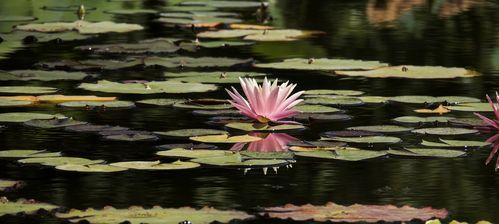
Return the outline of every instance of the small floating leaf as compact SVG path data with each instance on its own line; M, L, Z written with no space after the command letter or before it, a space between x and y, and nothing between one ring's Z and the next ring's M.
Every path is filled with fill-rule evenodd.
M82 101L103 102L107 102L116 100L116 97L101 97L90 95L44 95L40 96L37 96L35 100L40 102L47 103L61 103L75 101Z
M413 128L400 126L394 125L375 125L371 126L359 126L346 128L348 129L346 130L363 131L373 132L388 133L394 133L405 132L413 130Z
M64 80L81 80L89 76L89 74L81 72L77 72L55 71L31 70L15 70L11 71L0 71L0 81L27 81L36 80L43 81Z
M112 163L109 165L113 166L125 168L129 169L148 170L171 170L186 169L190 169L195 168L200 166L200 164L192 162L174 161L176 162L168 163L162 163L159 161L131 161L127 162L122 162Z
M389 136L367 136L363 137L337 137L325 138L321 138L321 140L329 140L345 142L352 143L377 144L375 143L384 144L393 144L398 143L402 141L400 138Z
M302 129L306 128L302 125L298 124L283 124L273 125L258 123L248 123L238 122L235 122L224 125L227 127L245 131L278 131L287 130Z
M321 150L301 152L297 152L295 153L297 156L310 157L328 159L342 160L349 161L359 161L379 157L386 155L388 153L385 151L362 150L355 148L342 148L338 147L337 150Z
M171 81L186 82L209 83L238 83L240 82L239 78L241 77L262 78L266 75L265 74L259 73L235 72L187 72L183 73L168 73L164 75L168 77L174 77L167 80Z
M157 155L169 157L182 158L196 158L213 157L224 156L227 154L231 154L232 152L224 150L219 150L197 149L191 149L175 148L173 149L164 151L160 151L156 153Z
M362 96L357 98L364 102L370 104L368 103L374 104L387 103L389 98L388 97L378 96Z
M27 164L34 163L43 165L48 166L58 166L68 164L81 165L85 165L98 164L104 162L103 160L92 160L84 158L74 157L45 157L41 158L29 158L18 160L18 162Z
M11 113L0 113L0 122L25 122L34 119L48 119L61 118L65 118L64 116L59 114L55 115L41 113L23 112L13 112Z
M24 122L24 125L40 128L59 128L77 125L82 125L87 123L85 122L77 121L70 118L56 118L52 119L35 119Z
M77 61L71 60L64 60L48 62L41 62L36 65L46 68L55 69L62 69L85 70L96 70L94 69L101 70L99 69L113 70L126 68L138 66L144 63L140 60L135 59L125 60L120 60L98 59L92 59L88 60Z
M143 94L168 93L183 93L202 92L213 91L217 89L217 86L211 84L191 83L185 83L169 81L155 81L144 83L121 83L113 82L105 80L102 80L97 83L83 83L77 88L79 88L91 91L95 91L113 93Z
M200 32L197 36L201 38L232 38L241 37L245 40L258 41L293 41L301 38L305 38L317 33L312 31L305 31L290 29L276 30L278 29L266 30L240 29L235 29L233 30L226 30L210 31Z
M406 65L404 66L399 66L383 67L372 70L364 71L342 71L336 72L336 74L350 76L359 76L371 78L398 78L421 79L448 79L462 77L474 77L480 74L476 72L462 68L451 68L436 66L414 66Z
M294 116L292 117L295 119L300 120L319 121L343 121L352 119L352 117L348 115L344 114L327 114L309 113L301 113Z
M60 165L55 167L56 169L66 171L82 172L87 173L103 173L118 172L127 170L126 168L118 167L105 164L98 164L84 165L70 164L66 164L64 165Z
M58 105L62 107L75 108L83 108L87 109L96 108L131 108L135 107L135 103L128 101L112 101L106 102L86 101L72 101L70 102L66 102L58 104Z
M211 143L237 143L250 142L262 140L263 139L258 137L247 135L233 136L229 136L224 134L222 135L212 135L202 136L190 137L191 140L200 142Z
M61 156L60 152L49 152L42 150L6 150L4 151L0 151L0 157L5 158L27 158L46 157L57 157Z
M461 128L449 127L437 127L433 128L425 128L412 130L413 133L423 134L436 135L461 135L478 133L478 131L477 130Z
M342 90L324 89L316 89L314 90L306 90L304 94L305 95L333 95L352 96L358 96L363 94L365 93L361 91L351 90Z
M143 59L145 66L160 66L168 68L187 67L199 68L206 67L229 67L237 65L249 64L254 60L250 59L242 59L228 58L204 57L193 58L189 57L147 57Z
M305 70L336 70L334 71L343 70L363 70L372 69L383 66L387 66L387 64L376 61L368 61L345 59L329 59L325 58L313 59L297 58L292 59L287 59L281 62L256 64L255 67L264 68L282 69Z
M10 201L5 198L0 198L0 216L3 216L8 214L13 215L20 213L32 214L38 212L36 211L43 210L50 211L55 209L58 208L57 206L45 203L37 202L33 200L25 200L21 199L15 202Z
M209 135L213 135L228 134L227 132L223 130L209 129L181 129L179 130L175 130L163 132L153 132L156 134L165 136L178 137L189 137L196 136Z
M55 88L49 87L29 86L0 86L0 93L13 93L32 94L42 94L53 93L59 91Z
M330 131L323 133L324 136L333 137L353 137L378 136L382 135L381 133L365 131L364 131L344 130L342 131Z
M393 119L394 121L402 123L436 123L434 122L444 123L448 122L451 119L453 119L453 117L447 117L443 116L435 117L426 117L406 116L401 116L403 117L398 117Z

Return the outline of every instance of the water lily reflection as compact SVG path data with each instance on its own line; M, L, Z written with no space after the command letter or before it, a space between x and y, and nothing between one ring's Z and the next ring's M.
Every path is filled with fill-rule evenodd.
M281 133L251 133L248 135L260 137L263 139L261 140L248 143L235 143L231 149L233 151L240 151L245 149L245 145L247 151L256 152L268 153L273 152L288 152L289 148L288 144L293 141L297 141L298 139L294 137L287 134Z
M495 135L486 140L486 142L488 142L492 144L492 150L489 155L489 156L486 161L486 165L487 165L492 161L494 157L497 153L499 149L499 134L495 134ZM499 170L499 155L496 159L495 169L496 171Z

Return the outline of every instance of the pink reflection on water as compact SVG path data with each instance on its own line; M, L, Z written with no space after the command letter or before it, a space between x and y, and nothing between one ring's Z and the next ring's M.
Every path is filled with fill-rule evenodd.
M246 151L257 152L268 152L266 153L275 152L287 152L289 148L288 143L293 141L297 141L298 139L294 137L287 134L281 133L250 133L249 135L264 138L261 140L248 143L237 143L233 145L230 150L235 151L242 151L247 144Z

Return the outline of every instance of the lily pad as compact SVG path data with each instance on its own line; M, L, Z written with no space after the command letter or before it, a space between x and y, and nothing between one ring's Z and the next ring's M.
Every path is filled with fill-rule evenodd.
M389 153L393 155L410 156L432 157L451 158L453 158L461 156L466 154L467 153L463 151L453 150L434 148L405 148L406 152L398 150L389 150Z
M8 214L13 215L20 213L31 214L33 214L40 210L44 210L49 211L59 208L57 206L45 203L37 202L33 200L27 200L21 199L15 202L11 201L4 197L3 197L1 198L0 199L0 216L3 216Z
M3 158L36 158L40 157L44 158L49 157L57 157L61 156L61 152L48 152L44 150L3 150L5 151L0 151L0 157Z
M188 109L207 110L217 110L230 109L234 107L230 104L229 104L227 100L223 99L212 99L206 98L204 99L194 99L186 101L179 103L173 104L173 107L178 108Z
M493 112L493 110L489 103L464 103L462 104L461 104L453 106L447 106L446 108L452 111L456 111L475 112Z
M456 118L449 120L449 123L453 125L459 126L470 127L481 126L485 125L484 121L478 118Z
M313 90L307 90L302 94L307 95L333 95L352 96L358 96L363 94L365 93L361 91L351 90L342 90L324 89L315 89Z
M0 22L21 22L32 21L37 19L36 17L28 16L9 15L3 15L1 16L0 17Z
M0 113L0 122L25 122L34 119L48 119L61 118L65 118L65 116L58 114L54 115L42 113L24 112L13 112L11 113Z
M182 93L205 92L217 90L217 86L211 84L191 83L185 83L170 81L153 81L145 83L121 83L113 82L105 80L102 80L97 83L83 83L77 88L79 88L91 91L95 91L113 93L143 94L168 93Z
M461 128L451 127L436 127L434 128L425 128L412 130L413 133L423 134L436 135L457 135L474 134L479 132L477 130Z
M157 13L157 11L152 9L118 9L116 10L104 11L105 13L121 15L126 15L143 14L153 14Z
M166 144L158 146L157 147L157 148L162 149L178 149L176 148L192 150L196 149L216 149L218 148L216 145L200 143L201 144L187 143L179 143L175 144Z
M113 101L117 100L116 99L116 97L101 97L90 95L44 95L40 96L37 96L35 100L40 102L47 103L60 103L76 101L85 101L97 103L105 103Z
M468 77L474 77L480 74L476 72L462 68L452 68L437 66L416 66L406 65L404 66L399 66L383 67L372 70L366 71L344 71L336 72L336 74L350 76L359 76L371 78L398 78L421 79L449 79L461 77L467 78Z
M206 116L235 116L240 114L239 111L235 110L228 109L224 110L195 110L191 112L195 115Z
M27 106L32 104L34 102L28 101L16 100L5 98L0 98L0 107L12 107Z
M387 66L387 64L376 61L368 61L345 59L329 59L325 58L315 59L293 58L295 59L287 59L281 62L267 63L256 64L255 67L262 68L284 69L301 70L332 70L336 71L343 70L367 70L376 68L384 66Z
M187 67L197 68L210 67L229 67L239 65L249 64L254 60L250 59L243 59L216 57L200 57L196 58L188 57L147 57L142 60L146 66L160 66L168 68Z
M94 34L114 32L121 33L141 30L144 29L141 25L136 24L120 23L115 23L110 21L94 22L90 22L79 20L74 22L62 22L44 23L20 25L15 27L16 30L30 31L41 32L63 32L75 30L82 34Z
M329 203L323 206L306 205L300 206L289 204L282 207L275 207L265 208L261 215L267 215L272 218L285 219L290 219L296 221L309 221L311 220L317 222L348 222L355 223L360 222L365 223L388 222L408 222L415 219L425 221L434 218L439 218L443 219L447 217L448 211L444 209L434 209L429 207L421 208L416 208L408 206L398 207L391 205L364 205L356 204L349 206L344 206L332 203Z
M13 71L0 71L0 81L27 81L36 80L43 81L66 80L81 80L89 76L89 74L80 72L53 71L33 70L15 70Z
M298 124L284 124L272 125L260 123L248 123L238 122L235 122L227 124L224 126L231 128L246 131L279 131L288 130L303 129L306 127L305 126Z
M210 135L202 136L190 137L191 140L200 142L209 143L235 143L250 142L262 140L262 138L248 135L230 136L224 134L222 135Z
M467 97L459 96L447 96L435 97L431 96L411 95L407 95L403 96L400 96L390 97L389 100L390 101L402 103L421 104L428 103L442 103L446 102L452 104L458 104L467 103L480 102L480 100L476 98Z
M301 113L292 117L297 120L320 121L343 121L352 119L352 117L348 115L344 114L327 114L309 113Z
M301 152L296 152L295 155L299 156L308 157L328 159L342 160L347 161L358 161L375 158L387 155L386 151L362 150L355 148L342 148L338 147L338 150L321 150Z
M398 143L402 141L400 138L389 136L366 136L364 137L341 137L321 138L321 140L330 140L343 142L352 143L374 144L394 144Z
M199 42L198 45L199 46L203 48L212 48L231 47L236 47L253 45L254 43L255 42L243 41L201 41L203 42Z
M198 224L208 224L217 221L223 223L227 223L232 220L237 219L245 219L254 217L244 212L234 211L233 210L225 211L218 210L206 207L201 209L195 209L187 207L173 209L175 208L162 208L158 206L148 209L140 207L131 207L127 209L118 209L108 206L101 210L90 209L84 210L79 210L73 209L66 213L57 213L56 217L64 219L69 219L70 222L77 223L85 220L91 223L96 223L117 224L125 222L136 223L161 224L168 223L179 223L188 219L190 222Z
M361 96L357 98L359 99L365 103L372 104L376 104L387 103L389 99L388 97L378 96Z
M80 165L87 165L98 164L104 162L103 160L92 160L84 158L74 157L41 157L39 158L29 158L18 160L18 162L26 164L39 164L47 166L58 166L67 164Z
M213 157L217 157L224 156L227 154L232 154L232 152L224 150L194 149L175 148L170 150L160 151L155 154L162 156L180 158L196 158Z
M171 6L168 6L164 9L170 12L186 12L209 11L213 11L217 9L213 7L204 6L206 5L198 6L186 6L175 5Z
M321 105L320 105L301 104L295 106L294 109L303 113L332 113L339 112L342 110L333 107Z
M170 170L189 169L196 168L200 166L200 164L192 162L174 161L176 162L168 163L162 163L159 161L131 161L127 162L122 162L112 163L109 165L113 166L130 169L147 170Z
M59 128L77 125L82 125L87 123L85 122L78 121L71 119L73 118L55 118L53 119L35 119L24 122L24 125L40 128Z
M223 156L213 157L204 157L193 159L190 161L202 164L217 166L222 166L249 167L262 166L266 167L271 166L278 166L287 164L291 163L287 160L275 159L252 159L244 160L241 154L237 153L232 154L227 154Z
M120 141L127 141L131 142L136 141L154 141L158 139L159 138L155 135L149 134L135 133L132 133L128 134L114 134L104 135L104 137L103 138L107 140Z
M197 37L202 38L232 38L241 37L245 40L258 41L292 41L311 36L318 33L313 31L304 31L292 29L287 29L279 30L275 29L271 30L264 30L242 29L235 29L233 30L228 30L208 31L202 32L197 35Z
M149 99L137 101L136 103L151 105L160 106L173 106L171 105L178 103L186 101L182 99L169 99L161 98L157 98L155 99Z
M179 130L175 130L163 132L153 132L156 134L164 136L177 137L189 137L196 136L209 135L213 135L228 134L227 132L223 130L209 129L181 129Z
M41 9L49 11L53 11L70 12L75 12L79 9L80 5L65 5L63 6L43 6ZM94 11L98 8L94 7L85 7L85 10L88 11Z
M58 104L58 106L72 108L86 108L84 109L103 108L131 108L135 107L135 103L128 101L110 101L106 102L86 101L72 101L70 102L66 102Z
M65 130L69 131L80 132L101 132L118 131L122 131L129 130L128 128L116 126L105 125L85 124L83 125L78 125L66 127Z
M13 93L32 94L42 94L53 93L58 91L58 89L50 87L29 86L0 86L0 93Z
M358 106L364 104L364 102L357 98L349 97L337 96L339 97L324 97L308 98L304 100L305 105L306 104L313 104L328 105L349 106Z
M56 169L66 171L80 172L87 173L102 173L119 172L127 170L127 168L118 167L105 164L94 164L86 165L70 164L66 164L64 165L60 165L55 167Z
M44 42L53 41L58 44L67 41L83 40L88 39L94 37L93 35L84 35L74 31L61 33L45 33L26 31L15 30L15 31L3 34L1 34L2 38L7 42L14 43L24 43L31 44L29 43Z
M362 131L344 130L342 131L332 131L324 132L323 135L329 137L358 137L375 136L379 136L383 134L376 132Z
M194 26L201 25L201 27L207 26L208 27L213 27L218 25L219 24L224 24L237 23L242 22L242 20L237 18L222 17L206 16L195 16L191 18L178 18L162 17L156 20L156 21L167 24L181 25L189 27L190 26Z
M386 133L394 133L405 132L413 130L413 128L400 126L394 125L375 125L371 126L359 126L346 128L348 129L346 130L363 131L373 132Z
M403 117L398 117L393 119L394 121L402 123L408 123L412 124L423 123L445 123L452 119L455 119L452 117L439 116L429 117L425 117L407 116L401 116Z
M238 83L240 82L239 78L241 77L262 78L266 75L262 73L233 72L186 72L182 73L168 73L164 76L171 77L175 78L169 78L169 81L187 82L208 83Z
M179 5L184 6L205 6L219 8L254 8L259 7L262 3L258 1L230 1L217 0L213 1L186 1L179 3Z
M8 191L13 189L18 188L22 185L22 183L21 181L17 181L7 180L0 179L0 192L3 191Z
M440 142L434 142L423 140L422 139L421 145L429 147L461 147L465 148L472 147L482 147L490 145L491 143L483 141L460 140L452 140L440 139L439 138Z
M167 53L171 53L175 52L181 48L176 45L170 40L166 38L155 38L157 39L144 40L137 43L108 44L100 45L89 45L77 47L77 49L87 51L94 53L103 53L126 54L130 54Z
M109 70L114 70L133 67L143 65L143 61L135 59L125 60L120 60L98 59L91 59L89 60L83 60L79 61L69 60L64 60L49 62L41 62L36 65L44 68L57 69L63 69L84 70L102 70L100 69Z

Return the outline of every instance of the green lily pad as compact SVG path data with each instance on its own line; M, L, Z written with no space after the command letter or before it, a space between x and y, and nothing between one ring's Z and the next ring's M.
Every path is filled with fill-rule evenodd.
M3 191L8 191L12 189L19 188L22 184L22 182L21 181L17 181L7 180L0 179L0 192Z
M52 119L35 119L24 122L24 125L40 128L59 128L77 125L82 125L87 123L88 122L77 121L70 118L56 118Z
M332 97L326 97L306 98L304 101L305 104L313 104L328 105L349 106L358 106L364 104L364 102L357 98L340 96L334 97L330 96Z
M189 169L196 168L200 166L200 164L192 162L174 161L176 162L168 163L162 163L159 161L130 161L128 162L122 162L112 163L109 165L113 166L125 168L129 169L148 170L168 170Z
M186 12L209 11L213 11L217 9L213 7L204 6L206 5L200 6L183 6L176 5L172 6L168 6L164 9L170 12Z
M361 96L357 98L359 99L365 103L372 104L376 104L387 103L389 99L388 97L378 96Z
M29 158L18 160L18 162L26 164L39 164L47 166L58 166L67 164L82 165L87 165L98 164L104 162L103 160L92 160L84 158L74 157L40 157L38 158Z
M37 19L36 17L28 16L9 15L3 15L1 16L0 17L0 22L21 22L32 21Z
M230 109L234 107L230 104L229 104L227 100L215 99L194 99L192 100L191 100L179 103L173 104L173 107L178 108L186 109L207 110L219 110Z
M89 22L80 20L73 22L61 22L30 24L16 26L15 29L24 31L45 32L49 33L54 32L63 32L75 30L82 34L94 34L114 32L121 33L141 30L144 29L141 25L135 24L120 23L116 23L108 21L96 22Z
M156 20L157 21L163 23L170 24L183 25L187 26L199 24L220 23L228 24L233 23L238 23L242 22L242 20L237 18L219 17L205 16L195 16L191 18L176 18L162 17Z
M272 159L287 160L293 160L294 158L294 153L292 152L265 152L247 151L241 151L239 152L243 159L261 159L268 160Z
M42 158L51 157L60 157L62 153L58 152L48 152L44 150L3 150L5 151L0 151L0 157L3 158L31 158L44 157Z
M291 117L297 120L307 120L312 122L319 121L323 122L328 121L343 121L352 119L352 117L348 115L344 114L328 114L310 113L301 113Z
M348 129L346 130L363 131L373 132L384 133L394 133L405 132L413 130L413 128L400 126L394 125L375 125L371 126L359 126L346 128Z
M41 94L54 93L58 91L58 89L50 87L29 86L0 86L0 93L13 93L32 94Z
M246 131L278 131L289 130L302 129L306 128L302 125L296 124L286 124L272 125L260 123L248 123L238 122L235 122L227 124L224 126L231 128Z
M401 116L403 117L398 117L393 119L394 121L402 123L412 123L410 124L419 123L434 123L438 122L441 123L445 123L449 121L451 119L453 119L453 117L438 116L430 117L426 117L408 116Z
M231 210L227 211L222 211L207 207L200 209L195 209L187 207L173 209L175 208L162 208L158 206L148 209L134 206L127 209L118 209L108 206L101 210L90 209L84 210L79 210L73 209L66 213L56 213L56 217L63 219L69 219L70 222L77 223L85 220L91 223L96 223L117 224L125 222L136 223L161 224L168 223L179 223L187 219L191 222L197 224L208 224L217 221L223 223L229 223L229 221L236 219L245 219L254 217L244 212L235 211Z
M148 9L120 9L116 10L104 11L105 13L121 15L125 15L142 14L154 14L158 12L156 10Z
M263 167L274 166L278 166L286 164L290 164L288 160L274 159L254 159L244 160L242 156L238 153L234 153L234 154L215 157L205 157L193 159L190 161L202 164L217 166L227 166L246 167L265 166Z
M425 128L412 130L413 133L423 134L436 135L457 135L474 134L479 132L477 130L461 128L451 127L436 127L434 128Z
M466 148L471 147L482 147L490 145L491 143L483 141L460 140L452 140L440 139L439 138L440 142L434 142L423 140L422 139L421 145L429 147L462 147Z
M109 70L114 70L128 68L143 65L142 61L137 59L123 60L96 59L92 59L88 60L77 61L71 60L64 60L49 62L41 62L36 65L44 68L57 69L63 69L84 70L102 70L100 69Z
M127 141L131 142L136 141L154 141L158 139L159 138L155 135L144 133L127 133L125 134L114 134L104 135L104 137L103 138L107 140L120 141Z
M71 102L66 102L58 104L58 106L72 108L84 108L88 109L93 108L131 108L135 107L135 103L128 101L107 101L102 102L92 101L69 101Z
M259 7L262 3L258 1L230 1L217 0L213 1L186 1L179 3L179 5L184 6L205 6L219 8L254 8Z
M0 81L27 81L36 80L43 81L64 80L81 80L89 76L89 74L80 72L53 71L33 70L15 70L13 71L0 71Z
M493 110L489 103L464 103L462 104L461 104L453 106L447 106L446 108L452 111L457 111L476 112L493 112Z
M184 73L168 73L164 75L168 77L173 77L168 79L170 81L186 82L207 83L240 83L239 77L249 77L258 79L262 78L266 75L262 73L233 72L186 72ZM178 75L178 78L173 76L175 76Z
M396 150L392 150L391 148L388 152L393 155L408 156L434 157L451 158L452 158L461 156L466 154L467 153L463 151L453 150L434 148L405 148L406 151Z
M20 31L18 30L4 34L0 34L3 39L7 42L16 42L23 43L28 36L33 42L40 42L57 41L57 43L67 41L84 40L95 36L89 35L84 35L74 31L61 33L45 33L26 31Z
M264 68L282 69L303 70L332 70L336 71L343 70L367 70L376 68L384 66L387 66L387 64L376 61L368 61L345 59L329 59L325 58L315 59L293 58L295 59L287 59L281 62L269 63L256 64L255 67Z
M262 138L254 136L246 135L233 136L229 136L225 134L221 135L210 135L202 136L190 137L191 140L199 142L210 143L237 143L250 142L262 140Z
M102 53L125 54L138 54L169 53L177 52L180 48L176 45L170 39L166 38L157 38L155 39L143 40L136 43L106 44L102 45L89 45L77 47L77 49L87 51L94 53Z
M191 83L185 83L170 81L153 81L145 83L121 83L113 82L105 80L102 80L96 83L84 83L80 84L79 88L91 91L114 93L143 94L168 93L182 93L205 92L217 90L217 86L211 84Z
M44 210L49 211L59 208L57 206L45 203L35 202L32 200L27 200L21 199L15 202L10 201L5 198L1 198L0 203L0 216L3 216L8 214L13 215L20 213L31 214L33 214L40 210Z
M56 169L66 171L80 172L87 173L102 173L119 172L127 170L127 168L118 167L105 164L92 164L88 165L70 164L66 164L64 165L60 165L55 167Z
M394 144L398 143L402 141L400 138L389 136L367 136L363 137L341 137L321 138L321 140L328 140L344 142L350 143L354 143L375 144Z
M232 152L224 150L219 150L197 149L192 149L175 148L170 150L160 151L156 153L156 154L160 156L172 157L177 158L195 158L214 157L225 156L227 153L231 154Z
M199 42L198 45L199 46L203 48L212 48L231 47L247 46L255 44L253 43L255 42L241 41L201 41L203 42Z
M68 12L76 12L80 7L80 5L73 4L73 5L55 6L48 6L44 5L41 9L49 11ZM85 11L94 11L98 8L94 7L85 7Z
M449 96L435 97L431 96L411 95L408 95L404 96L398 96L389 98L389 101L397 102L402 103L421 104L428 103L441 103L446 102L452 104L472 103L476 102L480 102L480 100L476 98L467 97L459 96Z
M264 31L260 30L254 30L242 29L239 29L235 30L225 30L209 31L198 33L197 37L202 38L232 38L243 37L248 35L261 33Z
M33 102L31 101L17 100L5 98L0 98L0 107L14 107L25 106L32 105Z
M233 116L240 115L239 111L235 110L227 109L223 110L195 110L191 112L195 115L206 116Z
M161 18L162 17L179 18L186 18L205 17L239 17L240 15L241 14L231 12L213 11L193 11L191 12L170 12L160 13Z
M238 29L233 30L226 30L210 31L200 32L197 36L201 38L232 38L241 37L245 40L258 41L292 41L308 37L312 35L318 33L311 31L304 31L292 29L274 30L260 30Z
M294 109L303 113L333 113L340 112L341 110L336 108L322 105L316 105L304 104L300 104L296 106L295 105Z
M206 67L229 67L239 65L248 64L252 62L252 59L242 59L215 57L200 57L196 58L188 57L146 57L143 61L146 66L160 66L168 68L187 67L199 68Z
M149 99L137 101L136 103L151 105L162 106L172 106L172 105L180 102L184 102L186 100L180 99L171 99L157 98L155 99Z
M421 79L449 79L461 77L474 77L480 74L476 72L462 68L452 68L437 66L416 66L406 65L404 66L397 66L383 67L372 70L366 71L346 71L336 72L336 74L350 76L359 76L371 78L398 78Z
M484 121L478 118L456 118L449 120L449 123L453 125L459 126L472 127L481 126L485 125Z
M181 129L179 130L175 130L163 132L153 132L156 134L164 136L179 137L189 137L196 136L209 135L213 135L228 134L227 132L223 130L209 129Z
M25 122L34 119L48 119L61 118L65 118L65 116L58 114L54 115L41 113L25 112L13 112L11 113L0 113L0 122Z
M342 90L324 89L316 89L314 90L306 90L304 94L305 95L333 95L352 96L358 96L363 94L365 93L361 91L351 90Z
M308 157L328 159L342 160L347 161L358 161L375 158L387 155L386 151L362 150L355 148L341 148L338 150L332 150L334 151L326 150L309 151L303 152L296 152L295 155L299 156Z

